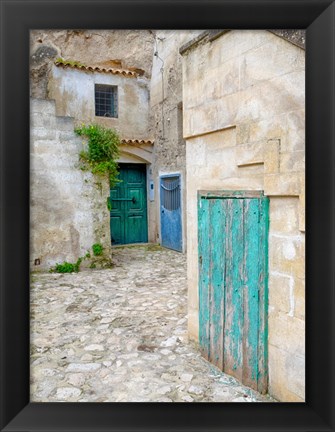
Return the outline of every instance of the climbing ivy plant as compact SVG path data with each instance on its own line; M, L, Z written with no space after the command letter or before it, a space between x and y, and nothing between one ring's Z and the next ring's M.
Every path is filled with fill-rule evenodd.
M86 136L88 139L88 150L80 152L80 159L82 163L82 169L90 169L93 174L103 176L107 175L109 179L111 188L117 183L118 169L118 165L116 161L119 156L119 151L120 139L118 133L113 129L107 128L101 125L92 124L90 125L83 125L75 129L75 133L80 136Z

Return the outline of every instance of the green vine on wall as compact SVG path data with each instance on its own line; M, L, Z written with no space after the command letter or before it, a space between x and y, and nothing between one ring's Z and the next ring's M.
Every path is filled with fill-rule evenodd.
M119 151L120 139L118 134L115 130L96 124L84 125L75 129L75 133L80 136L86 136L88 139L88 150L80 152L80 160L82 164L82 169L90 169L93 174L104 176L108 176L110 182L110 186L113 187L118 182L117 178L118 174L118 165L116 161L119 156Z

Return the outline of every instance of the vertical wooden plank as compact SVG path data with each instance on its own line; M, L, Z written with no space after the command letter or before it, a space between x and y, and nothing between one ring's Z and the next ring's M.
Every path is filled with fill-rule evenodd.
M208 199L208 220L209 228L208 226L209 240L209 248L208 252L209 256L208 279L208 305L209 309L208 320L209 320L208 325L208 358L211 362L211 334L214 329L212 324L213 320L213 306L212 308L213 300L213 263L214 265L213 258L213 246L214 248L212 235L213 229L213 206L216 199Z
M122 180L114 186L110 191L111 202L112 208L110 214L110 228L111 240L112 244L125 244L125 227L126 221L124 207L124 203L121 201L113 201L113 198L124 198L124 178L125 172L123 168L120 168L118 179Z
M147 210L146 191L146 173L144 165L137 165L133 164L132 166L126 166L124 170L125 176L123 184L125 201L123 201L125 217L125 244L133 243L148 242ZM133 198L137 199L135 203L129 200Z
M268 242L269 220L269 201L268 197L263 197L260 199L259 250L260 250L258 267L259 271L258 286L259 284L259 330L258 369L258 391L261 393L266 393L268 388Z
M243 327L243 199L227 199L227 206L226 243L226 270L225 274L226 286L226 294L224 344L224 371L234 376L241 381L242 379L242 349Z
M259 321L259 256L264 252L259 249L259 241L260 219L259 208L260 202L257 198L254 199L245 199L244 202L244 298L244 318L243 341L243 376L242 383L257 390L258 369Z
M223 368L223 341L224 319L224 293L225 289L224 284L225 260L225 238L226 200L218 199L211 199L212 204L211 207L210 231L211 249L211 257L212 263L210 273L210 361L222 370Z
M128 243L129 222L128 213L128 205L126 201L122 201L124 202L121 202L123 211L124 219L124 239L123 243L126 244ZM127 192L129 180L129 172L127 167L125 166L123 170L122 196L123 198L127 198Z
M207 359L209 359L210 350L209 341L209 315L210 311L209 298L209 281L210 257L210 250L209 227L210 222L209 215L209 200L200 197L198 203L198 254L199 276L199 343L202 355Z
M233 374L233 361L230 352L230 334L232 326L232 286L232 273L231 271L233 262L232 251L232 205L233 199L223 199L226 203L225 208L226 208L225 229L225 248L226 252L225 257L225 271L224 275L225 297L224 320L224 339L223 354L224 352L223 361L223 370L228 374Z
M142 197L141 203L143 211L141 229L141 241L144 242L148 242L148 219L147 198L147 179L146 166L144 166L142 171L141 182L141 199Z

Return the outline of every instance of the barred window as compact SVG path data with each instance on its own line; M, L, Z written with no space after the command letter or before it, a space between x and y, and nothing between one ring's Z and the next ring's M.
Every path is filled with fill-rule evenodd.
M178 175L173 177L169 177L161 178L161 203L164 208L171 211L176 210L180 208L180 179Z
M109 117L118 118L118 95L117 86L105 85L99 84L95 84L95 116Z

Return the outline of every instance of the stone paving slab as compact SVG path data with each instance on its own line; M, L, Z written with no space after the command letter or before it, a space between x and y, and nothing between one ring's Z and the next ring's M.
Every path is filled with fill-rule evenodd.
M201 357L195 344L187 340L187 298L186 259L185 255L155 246L138 246L113 249L114 268L101 270L86 270L70 274L33 273L31 291L31 402L40 402L274 402L269 396L263 396L241 384L233 378L223 373Z

